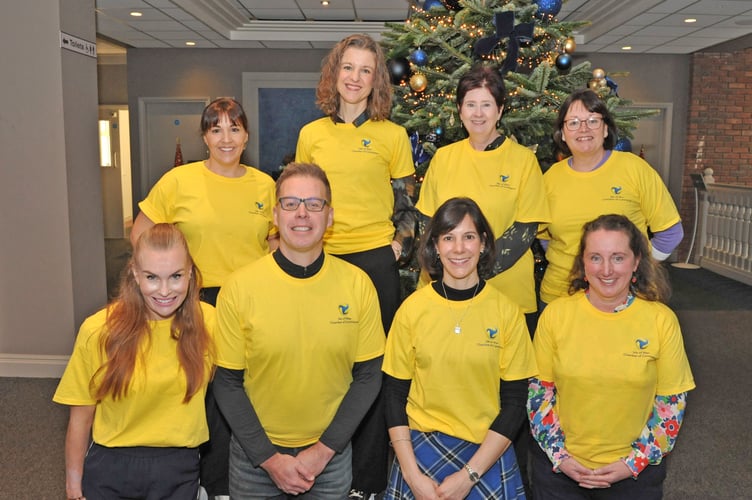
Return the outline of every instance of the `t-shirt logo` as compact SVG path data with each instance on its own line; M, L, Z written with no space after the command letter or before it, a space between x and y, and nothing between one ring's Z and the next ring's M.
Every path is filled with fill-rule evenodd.
M494 339L498 334L498 328L487 328L486 331L490 339Z
M643 350L648 347L649 341L646 339L639 339L639 338L635 340L635 345L636 345L638 349Z
M255 204L257 209L259 210L263 210L264 206L264 203L262 202L256 201Z
M620 186L613 186L612 185L611 190L615 195L619 195L621 192L623 188Z
M362 147L367 148L369 148L371 143L371 140L369 139L362 139L361 142Z
M510 176L508 175L500 175L500 179L502 183L506 183L509 179Z
M341 314L346 315L348 314L350 306L348 305L350 304L342 304L338 306L338 308Z

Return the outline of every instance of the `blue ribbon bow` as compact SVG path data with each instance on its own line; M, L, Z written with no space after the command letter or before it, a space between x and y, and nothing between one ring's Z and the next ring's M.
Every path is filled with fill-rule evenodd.
M528 42L532 41L534 29L534 23L521 23L515 26L514 12L508 11L500 12L494 14L494 24L496 28L496 34L481 39L475 44L474 51L475 55L485 55L490 53L497 45L502 38L509 37L507 52L507 57L500 71L503 76L506 72L516 70L519 50L521 42Z
M431 157L423 148L419 138L419 134L416 130L410 134L410 139L412 150L412 155L415 167L417 167L421 164L429 160Z
M616 97L619 97L617 92L618 86L612 79L607 76L605 78L607 85Z

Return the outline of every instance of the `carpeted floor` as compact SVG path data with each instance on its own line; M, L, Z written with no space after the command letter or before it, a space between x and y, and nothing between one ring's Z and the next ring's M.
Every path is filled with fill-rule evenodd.
M752 322L752 287L727 279L705 270L669 269L675 291L671 304L680 320L697 387L689 396L685 421L676 447L669 459L665 493L666 500L752 499L752 475L749 471L752 460L752 448L747 441L748 416L752 413L752 398L745 397L752 384L752 342L749 335ZM0 469L3 479L0 491L0 499L29 500L52 500L64 497L64 439L68 410L49 401L58 381L53 379L0 378ZM130 248L114 241L107 245L115 258L107 266L114 283L130 253Z

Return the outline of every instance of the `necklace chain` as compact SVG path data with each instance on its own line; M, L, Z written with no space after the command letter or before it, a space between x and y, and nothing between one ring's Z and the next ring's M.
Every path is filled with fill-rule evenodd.
M459 318L460 319L455 318L455 325L452 333L458 334L458 335L462 333L462 329L461 324L468 311L472 305L477 294L480 282L480 280L476 283L474 291L469 304L462 313ZM443 280L441 282L442 288L447 305L453 317L455 317L454 313L451 307Z

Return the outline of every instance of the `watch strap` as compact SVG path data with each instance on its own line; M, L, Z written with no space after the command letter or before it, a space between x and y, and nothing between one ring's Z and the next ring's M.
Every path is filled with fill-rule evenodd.
M479 475L469 464L465 464L464 467L465 469L468 473L470 479L473 483L477 483L480 479Z

